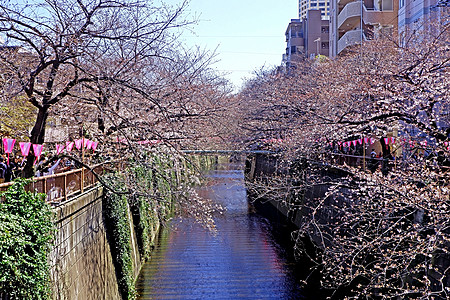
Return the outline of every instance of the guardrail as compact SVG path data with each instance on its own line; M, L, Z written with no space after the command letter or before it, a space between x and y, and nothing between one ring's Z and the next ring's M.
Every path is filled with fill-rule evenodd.
M215 155L224 154L224 155L229 154L273 154L277 153L276 151L264 150L181 150L182 153L187 154L211 154Z
M374 161L381 162L384 160L381 158L372 158L368 156L362 156L352 155L337 153L332 153L328 156L328 160L332 160L333 162L337 164L342 165L347 164L345 165L353 166L364 167L364 163L366 163L371 160Z
M361 43L362 40L366 40L367 39L364 33L361 29L357 29L348 31L339 39L338 44L338 53L342 52L346 47L352 46Z
M93 172L99 175L103 174L106 170L103 165L97 165L92 168L92 171L85 168L77 169L61 173L39 177L35 177L31 183L25 186L26 191L34 191L46 194L46 201L51 204L56 204L67 201L69 197L82 193L87 189L95 185L98 181ZM12 185L12 182L0 184L0 191L6 191L8 187Z
M330 162L339 165L346 165L354 167L358 167L364 170L369 169L375 170L381 167L386 167L390 169L396 169L397 165L402 162L394 159L389 159L387 160L383 158L377 157L373 158L369 156L363 156L353 155L338 153L331 153L325 158Z

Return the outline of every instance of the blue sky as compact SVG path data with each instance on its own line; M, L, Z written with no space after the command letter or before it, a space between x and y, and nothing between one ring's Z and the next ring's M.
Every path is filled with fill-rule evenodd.
M192 15L198 16L199 24L192 27L193 32L187 30L183 32L182 38L188 46L196 45L211 50L217 49L217 57L218 61L213 67L219 71L228 73L225 77L236 86L236 90L242 85L243 79L252 77L252 73L264 66L271 67L280 65L286 45L284 33L291 18L298 18L298 0L279 0L275 1L265 0L190 0L186 13ZM162 2L175 6L180 4L184 0L156 0L155 4Z
M214 65L216 69L229 73L226 77L238 88L242 83L242 78L250 78L255 70L259 70L263 66L279 66L286 46L284 33L291 18L298 18L298 0L280 0L274 1L262 0L191 0L187 13L194 15L199 15L200 23L193 28L194 34L188 31L184 32L182 37L188 45L198 45L207 49L213 50L217 48L219 62ZM177 5L182 0L163 0L161 1L171 5Z

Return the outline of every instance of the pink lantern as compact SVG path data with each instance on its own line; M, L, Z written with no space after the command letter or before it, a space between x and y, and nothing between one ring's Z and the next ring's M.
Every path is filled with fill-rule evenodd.
M87 148L88 150L92 148L93 141L87 140L86 146L86 150Z
M68 142L70 141L66 142L66 148L67 152L69 152L73 149L74 143L75 142Z
M88 142L89 144L89 140L84 138L82 138L83 142L83 147L85 147L86 149Z
M352 142L355 147L357 143L357 140L353 140Z
M363 144L363 140L361 137L359 140L358 138L358 142L361 146Z
M63 144L56 144L56 155L58 155L62 153L64 151L65 147Z
M7 163L9 166L9 157L10 153L12 153L14 146L16 140L15 139L11 139L5 138L3 140L4 150L7 155Z
M384 141L386 145L389 145L389 138L384 138Z
M81 139L77 139L79 140L75 140L75 145L78 150L79 150L81 149L83 145L83 140Z
M371 145L375 143L375 139L374 138L370 138L370 143Z
M35 165L41 155L42 154L43 146L44 145L34 144L33 143L33 148L34 154L36 158L34 162Z
M29 142L19 142L20 147L22 155L25 157L28 156L31 146L31 143Z
M98 144L98 142L92 142L92 146L91 147L94 152L97 148Z
M390 140L393 145L395 142L395 138L393 137L391 137Z
M369 138L364 138L364 143L367 144L369 143Z
M16 140L15 139L11 139L5 138L4 137L3 142L5 153L9 153L8 154L12 153L13 148Z

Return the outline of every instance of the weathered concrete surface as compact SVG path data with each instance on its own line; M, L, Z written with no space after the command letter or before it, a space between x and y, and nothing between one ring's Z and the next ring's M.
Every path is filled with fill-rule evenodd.
M106 236L102 213L102 202L103 190L100 186L83 194L71 201L55 208L57 229L54 247L50 255L51 275L53 287L53 299L120 299L114 266L109 245Z
M102 208L103 188L99 186L86 192L66 203L54 208L57 230L53 248L49 258L53 293L53 299L75 299L86 300L105 299L110 300L121 299L118 287L115 269L109 243L108 243ZM138 278L143 262L140 254L131 212L128 207L128 216L131 232L131 242L133 266L133 277ZM155 240L159 230L159 223L152 227L152 240Z

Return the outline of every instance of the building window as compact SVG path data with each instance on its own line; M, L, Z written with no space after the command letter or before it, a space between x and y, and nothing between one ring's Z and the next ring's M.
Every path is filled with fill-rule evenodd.
M321 44L321 48L324 49L329 49L329 42L322 42Z
M378 0L376 4L377 7L376 8L377 10L386 11L392 11L393 9L393 0Z
M325 6L325 3L323 2L321 2L320 1L319 6Z
M329 31L329 27L327 26L322 26L321 28L321 32L324 33L328 33Z
M317 3L310 3L310 6L313 7L317 6Z
M296 46L291 46L291 54L295 54L296 52Z

